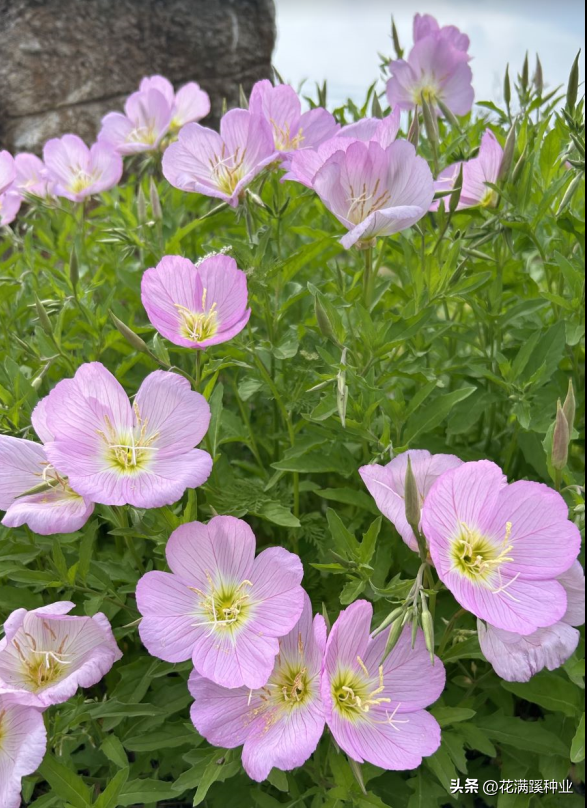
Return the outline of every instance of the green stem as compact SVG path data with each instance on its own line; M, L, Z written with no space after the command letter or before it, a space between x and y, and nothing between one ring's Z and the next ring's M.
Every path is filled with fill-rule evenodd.
M196 364L195 387L198 392L200 387L201 382L202 366L202 353L200 349L196 349Z
M463 609L459 609L453 616L447 625L440 644L438 651L438 656L442 658L442 653L444 652L449 641L452 635L453 630L458 620L467 612Z
M363 285L363 297L365 308L369 311L373 295L374 276L373 265L373 247L370 246L364 250L364 262Z

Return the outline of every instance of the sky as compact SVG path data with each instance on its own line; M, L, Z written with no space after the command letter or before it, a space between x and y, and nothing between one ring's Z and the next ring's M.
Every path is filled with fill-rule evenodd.
M379 76L379 53L394 56L390 35L390 21L393 14L403 47L410 48L412 20L416 12L434 14L442 25L455 24L470 36L473 72L477 100L491 99L499 102L502 97L503 74L509 61L512 76L521 69L525 52L529 51L531 67L539 52L547 87L566 83L572 62L578 50L584 48L585 12L583 3L576 0L433 0L332 0L275 0L277 11L278 40L273 62L281 76L296 87L305 79L309 79L308 90L314 85L310 82L328 80L329 93L328 107L338 106L350 96L356 103L363 100L368 86Z

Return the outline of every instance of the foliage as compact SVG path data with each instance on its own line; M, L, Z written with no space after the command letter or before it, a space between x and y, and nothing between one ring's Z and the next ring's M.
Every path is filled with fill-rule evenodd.
M374 258L376 276L373 299L367 306L362 293L363 254L340 246L341 229L310 190L280 180L280 171L264 172L238 211L174 189L162 179L158 162L131 161L124 184L87 205L34 203L0 239L0 431L26 438L35 402L84 362L101 360L132 394L149 371L170 367L193 378L210 403L214 417L205 445L215 459L211 480L173 506L150 511L128 510L128 522L103 505L79 534L45 537L0 527L0 613L62 599L74 599L81 614L107 613L124 656L101 684L48 711L49 752L39 772L24 781L24 798L37 808L206 805L212 808L391 806L480 805L473 795L448 795L452 778L584 780L582 733L583 645L561 670L540 673L526 685L502 682L479 652L473 616L459 613L452 595L442 588L435 597L435 645L447 668L447 690L432 710L443 726L443 747L416 772L393 773L362 766L362 781L326 733L309 764L291 773L273 772L268 782L256 785L243 774L238 751L214 750L196 732L189 721L188 664L171 665L149 657L138 639L134 585L144 569L164 568L164 546L170 531L183 522L227 513L247 518L261 546L280 544L301 554L313 607L334 619L343 605L363 596L374 602L376 624L407 597L420 563L377 510L356 472L359 466L412 447L456 454L466 461L489 456L513 479L527 478L552 485L557 476L549 460L556 406L571 379L583 410L584 223L582 170L577 153L582 108L559 114L560 92L542 95L525 74L518 83L519 105L480 104L501 144L515 131L515 150L508 175L499 183L497 207L430 214L410 230L378 242ZM163 341L148 323L140 298L141 275L165 254L181 254L195 260L220 249L229 252L246 271L253 314L248 329L233 340L206 352L198 369L193 352ZM452 125L440 119L437 145L421 135L419 153L440 167L474 155L486 122L475 116ZM577 424L562 486L574 519L582 520L583 422ZM489 797L486 804L501 807L579 805L580 796ZM348 123L384 103L372 87L363 110L350 103L335 114ZM146 351L114 327L112 315L146 342Z

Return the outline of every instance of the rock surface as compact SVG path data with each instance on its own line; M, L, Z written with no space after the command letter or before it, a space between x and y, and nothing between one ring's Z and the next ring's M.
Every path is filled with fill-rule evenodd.
M238 105L239 83L248 91L255 81L270 76L272 53L275 41L275 12L273 0L0 0L0 146L15 151L31 150L39 152L47 138L73 132L90 141L94 139L102 116L110 110L122 109L124 98L136 89L142 76L159 73L166 76L177 86L190 80L197 81L210 95L212 102L211 125L218 119L224 97L229 107Z

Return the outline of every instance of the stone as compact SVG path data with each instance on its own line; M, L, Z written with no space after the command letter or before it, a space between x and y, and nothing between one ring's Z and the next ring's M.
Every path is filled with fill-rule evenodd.
M72 132L91 142L95 139L102 116L112 110L122 110L125 97L137 89L141 78L146 75L162 74L178 86L188 81L197 81L210 95L213 110L205 123L215 126L220 116L224 98L228 107L239 106L239 84L248 93L255 81L271 76L271 59L275 41L275 11L273 0L0 0L0 147L14 151L41 151L43 143L49 138Z

